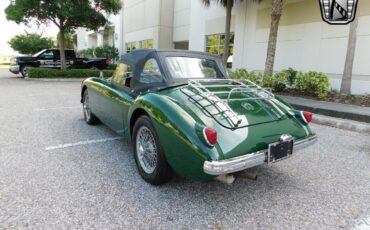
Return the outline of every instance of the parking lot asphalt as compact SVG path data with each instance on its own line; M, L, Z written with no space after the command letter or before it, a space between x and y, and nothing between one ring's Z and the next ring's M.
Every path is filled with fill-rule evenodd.
M26 228L39 229L340 229L370 229L370 135L317 125L312 125L319 138L318 143L296 154L288 160L277 163L270 167L260 166L250 170L258 173L258 181L239 179L231 186L218 182L196 182L177 177L169 183L159 187L151 186L142 180L137 172L130 143L122 139L103 125L89 126L84 122L80 102L80 82L45 82L27 81L0 68L0 229Z

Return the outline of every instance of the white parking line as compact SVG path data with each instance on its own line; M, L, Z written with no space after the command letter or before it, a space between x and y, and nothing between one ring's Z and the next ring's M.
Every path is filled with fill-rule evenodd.
M45 151L46 149L47 151L59 149L71 147L83 145L93 144L95 143L99 143L111 141L122 139L122 137L113 137L111 138L98 139L92 140L82 141L73 143L59 144L61 145L51 146L45 147Z
M353 229L356 230L369 230L370 228L370 215L369 217L359 220L356 225Z
M39 108L33 110L36 112L45 111L52 110L67 109L73 109L82 108L82 106L71 106L67 107L62 107L46 108Z

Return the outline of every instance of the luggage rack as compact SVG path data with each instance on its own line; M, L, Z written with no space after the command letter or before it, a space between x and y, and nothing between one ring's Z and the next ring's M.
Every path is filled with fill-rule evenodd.
M235 101L260 100L270 100L275 96L270 92L247 80L218 79L197 79L188 81L188 87L182 89L182 91L204 109L213 117L217 120L217 116L222 120L226 120L233 128L237 127L242 121L240 117L230 108L229 103ZM217 88L227 88L230 90L215 91L211 90ZM233 98L232 95L237 93L244 97ZM215 111L211 111L212 108Z

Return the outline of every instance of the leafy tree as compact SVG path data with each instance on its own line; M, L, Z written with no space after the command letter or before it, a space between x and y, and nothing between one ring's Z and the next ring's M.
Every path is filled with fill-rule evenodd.
M231 23L231 17L232 9L234 5L237 0L202 0L203 4L208 7L211 3L211 1L213 1L218 4L226 8L226 15L225 34L224 49L223 56L223 60L226 65L227 61L227 60L230 54L230 39L231 35L230 31ZM254 2L259 2L262 0L251 0ZM238 1L242 1L244 0L240 0Z
M89 29L96 30L100 27L106 25L108 20L105 15L113 14L117 14L121 8L121 0L31 0L14 0L5 10L5 12L8 20L14 21L17 23L27 23L33 20L40 24L54 23L59 29L59 33L61 34L59 42L62 69L66 69L65 56L65 33L79 27L84 27Z
M354 21L350 24L349 36L345 64L344 71L341 84L340 92L346 94L351 94L352 76L355 54L357 39L357 31L359 16L357 16Z
M38 52L43 49L45 49L52 48L54 45L54 41L50 38L42 37L41 35L34 33L30 33L32 34L18 35L17 35L11 39L8 43L9 43L12 49L22 54L31 55L32 55Z
M274 61L275 61L276 46L278 33L278 29L280 20L283 10L283 8L284 0L273 0L272 2L271 19L271 23L269 37L267 52L264 75L272 76L273 74Z
M65 38L65 48L68 49L74 49L77 44L77 38L73 31L70 31L66 32L64 36ZM58 45L56 46L59 46L60 42L60 33L58 33L57 38L57 43Z

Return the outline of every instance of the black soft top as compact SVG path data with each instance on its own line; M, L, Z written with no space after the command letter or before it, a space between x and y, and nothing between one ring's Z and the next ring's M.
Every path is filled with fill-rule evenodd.
M172 49L136 49L128 53L121 56L121 60L127 63L134 64L135 64L141 61L150 55L156 54L159 56L179 56L194 57L194 56L207 58L210 59L220 59L220 57L219 56L203 52L195 51L184 50Z

